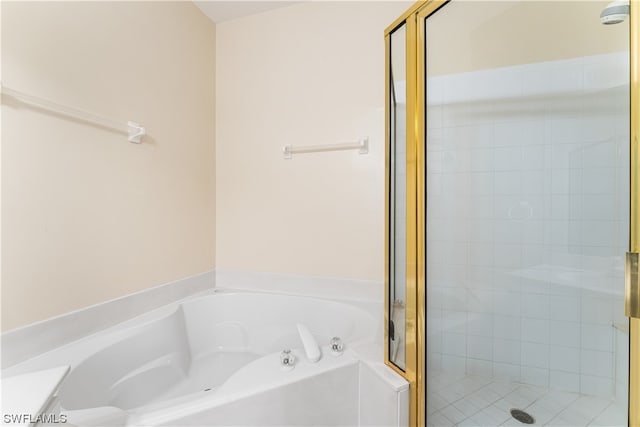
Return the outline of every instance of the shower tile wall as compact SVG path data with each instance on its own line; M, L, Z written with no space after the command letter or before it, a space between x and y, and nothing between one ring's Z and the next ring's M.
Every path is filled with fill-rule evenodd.
M428 362L430 371L444 371L456 375L480 375L594 395L613 395L616 368L615 341L616 326L623 328L623 255L628 246L628 57L620 53L533 64L436 77L428 80L427 213Z

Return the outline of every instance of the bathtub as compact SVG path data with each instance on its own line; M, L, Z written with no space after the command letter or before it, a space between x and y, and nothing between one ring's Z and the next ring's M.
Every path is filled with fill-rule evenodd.
M60 388L57 396L60 409L72 425L358 425L358 354L350 349L373 342L379 334L379 324L370 312L356 306L336 301L288 295L229 291L218 291L167 306L39 357L32 365L40 367L70 364L72 369ZM323 357L315 364L307 360L296 328L297 323L306 325L322 348ZM297 360L293 370L284 370L280 362L280 351L291 348ZM341 337L347 348L342 355L334 356L327 347L332 336Z

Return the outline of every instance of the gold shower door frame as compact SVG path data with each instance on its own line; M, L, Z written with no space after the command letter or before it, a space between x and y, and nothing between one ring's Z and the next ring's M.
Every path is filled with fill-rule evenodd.
M425 157L425 128L424 124L425 108L425 20L450 0L429 0L417 2L385 30L385 113L386 126L385 223L385 333L384 353L385 363L410 383L409 416L409 426L414 427L426 425L426 288L425 277L426 252L425 229L426 219L424 177L426 172ZM406 26L406 77L407 81L406 166L406 225L406 319L405 336L406 368L404 372L389 360L389 234L390 142L390 34L404 22ZM630 0L630 7L630 162L631 183L630 188L630 252L640 252L640 0ZM629 427L640 427L640 318L630 318L629 389Z

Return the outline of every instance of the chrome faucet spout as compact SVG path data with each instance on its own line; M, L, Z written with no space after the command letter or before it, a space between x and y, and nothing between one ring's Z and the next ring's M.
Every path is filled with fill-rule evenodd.
M313 363L317 362L321 357L321 353L320 348L317 342L311 333L305 325L301 324L297 324L297 328L305 351L306 356L309 361Z

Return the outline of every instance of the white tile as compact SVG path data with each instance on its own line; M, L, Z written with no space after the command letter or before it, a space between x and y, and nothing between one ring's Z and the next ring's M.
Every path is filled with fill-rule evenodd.
M549 317L550 304L549 295L522 293L522 316L540 319L548 319Z
M580 378L579 374L575 373L565 372L561 371L551 370L550 373L550 387L562 391L578 392L580 387Z
M488 337L493 337L493 315L486 313L475 313L470 308L467 317L468 318L467 333L470 335L474 335ZM470 293L474 291L469 291Z
M576 143L582 141L581 129L584 123L584 119L580 117L576 117L564 118L560 117L551 119L551 142L555 144L572 143Z
M473 421L476 426L485 427L493 426L497 426L508 419L508 417L503 417L500 413L495 410L488 409L484 409L473 416Z
M494 291L494 313L498 315L511 316L516 316L520 314L521 308L520 294L515 292L510 292Z
M611 325L581 324L581 348L590 350L609 351L609 352L613 351L613 335L614 329Z
M594 376L586 375L581 375L580 380L580 392L588 395L605 397L609 398L613 395L614 385L614 380L611 378L606 378Z
M468 278L469 288L480 289L491 289L493 285L493 269L487 267L469 266L468 271Z
M493 350L492 341L483 337L472 336L468 336L467 345L467 356L470 358L488 360L492 360L493 356Z
M427 398L427 410L429 414L433 413L450 404L445 399L436 393L428 393Z
M449 405L465 397L465 391L460 389L457 385L458 385L458 380L436 391ZM458 377L463 379L464 375L463 374Z
M586 425L587 421L586 422L582 416L578 421L570 415L566 415L561 413L555 417L550 421L545 426L554 427L581 427Z
M500 268L519 268L521 265L521 256L520 245L513 244L509 244L495 243L493 246L494 262L494 266Z
M427 104L439 104L443 102L444 92L444 77L439 76L437 77L431 77L427 79Z
M580 321L580 299L575 296L566 296L550 295L550 319L554 320L573 321Z
M539 368L528 366L521 366L521 383L528 384L543 387L549 387L549 370L545 368Z
M505 396L505 399L513 404L513 407L520 408L525 408L529 406L543 395L546 389L527 385L523 385L518 388Z
M515 195L521 193L521 182L522 172L518 170L512 171L498 171L493 173L494 185L494 194L499 195Z
M492 392L502 397L506 395L519 387L519 385L516 381L504 380L506 381L498 380L495 380L481 390L488 393Z
M521 282L521 292L524 294L530 294L534 293L545 294L549 295L550 284L545 281L548 276L548 270L545 266L541 265L534 267L530 267L531 270L525 274L533 276L537 278L523 278Z
M551 74L550 84L552 92L580 92L583 88L583 70L584 68L582 63L573 63L571 64L564 64L555 68Z
M493 212L492 217L499 220L508 220L515 217L524 218L524 215L520 213L520 202L522 201L520 197L511 195L499 195L492 198L494 211Z
M582 322L595 323L603 325L611 325L613 320L613 307L612 300L607 296L603 295L599 298L587 297L583 297L581 303Z
M455 375L463 375L466 371L466 360L464 357L460 357L448 355L442 358L442 371Z
M599 415L591 422L590 426L625 427L629 424L627 422L628 420L627 410L626 406L616 404L612 403Z
M583 144L577 143L563 143L559 144L555 144L551 146L551 168L554 169L577 168L581 168L583 163Z
M521 184L522 194L526 195L529 194L542 194L544 191L544 185L545 171L537 170L526 170L521 172ZM525 158L529 157L525 155Z
M554 194L561 194L565 195L570 193L570 169L551 169L551 192Z
M582 195L582 213L581 218L585 220L596 221L611 221L617 219L617 211L618 207L617 200L617 196L614 195L599 194L595 195Z
M450 284L442 288L442 303L443 313L454 313L458 310L464 310L465 296L466 296L463 288L453 287ZM446 316L443 316L443 320L447 320ZM467 320L465 315L465 319L463 322ZM464 326L464 323L461 324Z
M502 380L513 381L518 381L520 377L520 365L516 365L503 363L493 362L493 374L494 378Z
M476 420L472 417L471 417L464 420L457 425L457 427L479 427L481 426L481 422L477 420Z
M567 194L562 194L558 195L552 195L551 198L551 212L550 210L552 220L568 220L570 217L570 199Z
M501 423L501 427L522 427L522 423L518 421L514 418L510 418L502 424ZM535 426L536 424L534 423L533 425Z
M549 344L549 320L543 319L537 319L522 317L521 336L522 341L546 344Z
M498 338L511 339L519 339L520 335L520 319L515 316L511 316L493 315L493 331L494 337Z
M537 170L545 168L546 158L545 160L546 149L547 147L540 145L538 146L526 146L522 147L522 154L523 158L521 166L523 171Z
M527 145L535 145L544 144L545 140L544 123L541 119L537 121L526 121L516 122L496 123L494 130L495 146L513 146L514 144Z
M474 359L468 358L466 367L468 375L475 375L491 377L492 373L492 362L487 360Z
M451 427L455 426L455 423L454 423L444 416L441 412L438 412L427 418L427 425L431 427Z
M475 195L490 195L494 193L494 183L493 172L474 172L469 174L469 188L470 194Z
M522 343L521 358L521 362L523 366L539 368L549 368L549 346L545 344L524 342Z
M538 402L535 402L526 408L526 412L533 416L535 420L534 425L545 425L555 417L557 416L559 412L554 411L548 407Z
M492 267L494 259L493 256L493 245L490 243L470 242L468 247L469 249L469 264L475 266Z
M521 244L522 240L522 235L523 225L521 222L507 221L496 221L494 228L494 242L499 243Z
M427 105L426 114L427 112L426 126L428 130L432 130L440 128L443 126L443 107L440 105Z
M570 404L560 415L563 418L567 420L573 420L578 423L585 425L592 421L606 409L610 404L610 400L597 397L587 396L582 396Z
M589 350L581 350L580 355L581 360L580 367L580 372L583 374L603 377L608 378L613 378L613 353Z
M566 407L573 402L579 397L579 394L570 392L559 391L555 390L551 390L540 399L550 406L555 405L559 410Z
M466 354L466 335L462 334L448 333L442 333L442 351L444 355L465 356Z
M441 371L442 369L442 354L438 352L428 352L427 355L427 370L430 371Z
M468 399L464 398L454 403L453 405L460 413L464 415L465 419L472 416L484 408L483 406L477 407L473 402ZM456 421L459 422L461 421Z
M508 147L498 147L493 150L494 154L494 166L496 171L508 171L517 170L521 168L522 162L522 147L517 147L510 146Z
M502 292L511 292L520 293L520 278L516 275L514 275L513 269L495 268L494 271L494 290Z
M487 70L487 75L486 86L483 88L488 92L488 96L492 98L510 98L522 96L522 75L509 68L499 68L495 69Z
M579 322L559 321L550 321L550 345L558 345L568 347L579 347L581 342L581 325Z
M616 167L617 149L616 144L610 141L605 141L592 144L585 145L583 149L583 166L586 170L598 168L611 168Z
M576 373L580 372L580 350L576 348L556 346L552 346L550 349L549 367L553 370Z
M493 360L497 362L506 363L515 365L520 363L521 353L521 343L517 340L508 340L496 338L493 341Z
M473 210L469 213L471 217L477 219L491 219L494 214L494 203L493 196L472 196L470 199ZM484 237L487 230L482 230L481 236ZM474 241L471 238L470 241Z
M476 406L481 407L486 407L501 399L501 395L494 391L485 387L480 390L475 392L468 396L466 398L472 401Z
M582 221L582 238L584 246L615 246L616 224L614 221Z
M523 241L522 252L522 265L523 269L532 268L537 269L541 265L545 263L545 254L543 245L533 244L528 244ZM536 294L541 293L539 289L535 291L529 291L527 286L522 286L524 280L521 278L521 293L531 293ZM545 307L548 311L548 300ZM548 312L544 317L548 319ZM542 306L538 306L539 309Z
M581 175L582 187L582 192L585 194L612 194L619 190L616 181L616 168L600 168L598 169L594 169L584 170Z
M464 414L453 405L450 405L440 410L440 413L443 415L455 425L467 418Z
M470 316L476 316L480 314L484 314L490 317L493 310L493 293L491 290L481 289L470 289L467 291L466 306ZM477 332L476 335L480 335Z
M467 170L471 172L476 172L489 171L494 170L495 165L494 160L494 150L490 149L473 149L469 151L469 165Z
M604 60L585 65L584 72L584 85L585 89L592 90L597 89L612 88L628 82L628 57L620 60Z

